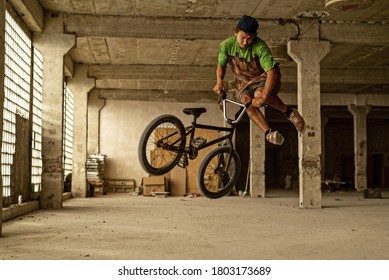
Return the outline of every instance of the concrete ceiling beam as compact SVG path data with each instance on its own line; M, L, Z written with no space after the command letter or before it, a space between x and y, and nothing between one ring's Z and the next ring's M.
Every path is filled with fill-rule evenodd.
M73 33L80 37L84 36L107 37L143 38L164 39L181 39L196 40L194 39L221 40L233 34L233 30L236 24L236 20L226 19L201 19L197 18L185 19L186 18L140 17L110 16L76 15L72 14L66 16L65 33ZM289 38L297 36L298 32L298 26L293 22L289 22L274 20L260 20L259 36L270 43L286 43Z
M89 67L88 76L96 78L116 78L120 79L124 78L129 79L187 79L194 76L198 79L208 80L216 77L216 66L200 66L178 65L92 65Z
M110 89L93 89L92 93L98 95L100 99L119 100L146 101L173 102L203 103L213 103L217 102L218 96L210 91L203 92L195 91L185 91L181 90L173 91L149 90L132 90Z
M165 18L114 16L73 15L66 15L65 30L66 33L74 33L78 36L115 37L138 38L185 39L193 40L198 39L218 40L223 39L232 34L237 20L225 19L203 19ZM320 39L329 41L333 43L366 44L389 44L389 36L381 36L389 32L389 23L373 23L369 24L365 23L344 22L321 22L319 26L320 30ZM284 44L291 38L297 38L299 34L298 26L297 22L280 20L260 20L259 36L265 40L270 44Z
M320 39L329 41L332 43L338 43L357 44L370 45L368 44L376 45L383 44L381 45L389 44L389 36L386 35L389 34L389 23L338 23L340 22L332 23L322 22L320 25Z
M210 91L205 91L201 92L197 91L184 91L180 90L172 91L150 90L132 90L110 89L93 89L91 92L98 95L100 99L117 100L148 101L173 102L203 103L217 103L218 96ZM343 93L334 91L329 93L321 93L321 106L338 106L342 105L346 106L350 104L355 104L357 98L361 99L362 98L366 104L373 106L389 106L389 100L386 93L379 94L377 93L356 94L348 93ZM287 104L296 105L296 92L280 92L281 97Z
M385 68L370 69L362 68L349 68L345 69L335 68L321 68L320 73L320 79L321 83L336 84L389 84L389 70ZM287 76L287 79L291 81L295 81L297 76L296 72L291 68L286 68L283 72L283 77Z
M43 30L43 10L37 0L9 0L10 3L28 26L34 32L42 32Z
M157 80L214 80L216 76L215 72L216 66L198 66L176 65L90 65L88 72L88 76L92 78L103 79ZM389 69L385 68L370 69L358 68L349 68L345 69L333 68L321 68L321 82L333 84L389 84ZM297 72L295 67L281 67L283 82L296 82ZM233 79L232 75L228 72L226 80Z

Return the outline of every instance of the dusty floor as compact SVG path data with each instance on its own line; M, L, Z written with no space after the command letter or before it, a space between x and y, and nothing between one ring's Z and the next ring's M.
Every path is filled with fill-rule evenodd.
M384 199L363 199L360 193L323 193L323 209L298 209L298 193L283 191L269 194L267 199L252 199L248 197L226 197L217 201L201 197L185 200L181 197L156 198L121 194L111 194L82 199L83 198L65 200L63 209L51 211L39 210L18 218L3 223L3 236L0 240L0 258L8 260L17 259L31 260L56 259L68 260L149 259L190 259L194 260L205 259L297 259L360 259L389 260L389 193L384 194Z

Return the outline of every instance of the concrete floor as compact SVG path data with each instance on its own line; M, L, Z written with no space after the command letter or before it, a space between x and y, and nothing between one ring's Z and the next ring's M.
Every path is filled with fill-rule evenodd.
M81 198L65 200L63 210L39 210L3 223L3 236L0 240L0 255L3 260L21 259L26 260L45 260L49 259L70 260L117 260L128 259L132 260L181 259L188 260L231 259L269 259L274 260L297 259L317 259L322 260L355 259L387 260L389 255L389 193L383 193L384 199L363 199L362 194L353 192L335 193L323 193L323 209L298 209L298 194L293 191L270 192L267 199L256 199L236 197L227 197L217 200L212 200L202 197L187 199L180 197L157 198L119 194L98 195L92 198Z

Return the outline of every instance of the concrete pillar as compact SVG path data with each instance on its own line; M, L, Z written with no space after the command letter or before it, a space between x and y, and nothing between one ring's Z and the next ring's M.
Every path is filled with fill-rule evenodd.
M363 192L367 187L367 136L366 115L370 112L371 108L370 106L360 106L352 104L348 106L348 110L353 114L354 126L354 163L355 167L354 182L355 189L360 192Z
M262 197L263 198L266 196L265 181L265 136L263 132L251 121L250 122L250 176L250 194L252 198ZM262 107L262 113L264 111Z
M100 152L100 148L99 144L100 140L100 113L101 109L105 106L105 100L99 98L98 93L92 91L88 96L88 133L87 148L88 154L95 154Z
M5 24L5 0L0 0L0 30L2 30L2 32L0 32L0 119L2 124L3 122L4 97L4 81L5 63L4 59L5 55L5 40L4 36ZM3 191L2 180L0 180L0 238L2 235L2 207ZM1 151L2 141L3 127L1 124L0 129L0 149ZM0 169L0 178L1 176L1 167Z
M297 75L298 83L298 90L297 94L299 111L306 121L307 131L299 137L299 168L300 172L299 176L300 182L300 208L322 208L321 185L321 113L320 98L320 62L330 49L330 43L326 41L319 41L319 31L318 20L302 20L300 32L301 36L299 40L288 41L288 53L298 65L298 71Z
M40 204L41 208L58 209L62 207L63 179L63 107L64 81L64 56L75 44L75 35L71 35L63 34L63 15L47 13L45 16L45 28L43 32L33 36L33 44L43 54L43 105L42 112L43 116L42 125L42 156L43 160L42 181L42 187Z
M87 156L87 130L88 126L87 122L88 112L88 92L95 87L95 79L87 78L87 66L79 64L75 66L74 78L67 78L67 86L70 88L74 95L74 107L73 130L74 139L73 140L73 160L72 183L72 197L87 197L87 184L85 163Z

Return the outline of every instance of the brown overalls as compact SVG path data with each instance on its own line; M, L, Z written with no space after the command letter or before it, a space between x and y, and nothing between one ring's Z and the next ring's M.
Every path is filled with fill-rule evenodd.
M234 75L235 79L236 94L235 98L240 101L244 94L250 94L252 98L256 88L264 87L266 82L267 74L263 69L260 64L258 59L254 58L250 49L250 63L245 60L240 58L237 53L236 56L228 56L228 62ZM276 65L275 68L278 72L278 78L274 87L270 94L277 94L280 88L281 84L281 74L278 65Z

